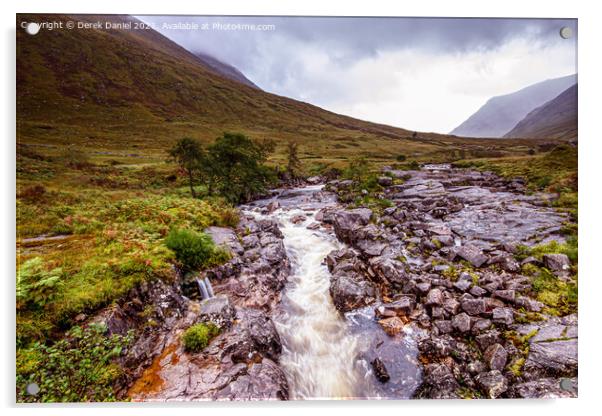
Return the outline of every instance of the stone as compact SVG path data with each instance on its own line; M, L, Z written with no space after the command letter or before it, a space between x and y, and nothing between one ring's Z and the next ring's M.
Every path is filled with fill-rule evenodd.
M384 187L388 187L392 185L393 183L393 181L391 177L385 176L379 176L377 182L378 180L378 184Z
M438 329L440 334L444 334L451 333L453 329L452 322L449 320L438 320L433 322L434 326Z
M520 296L516 298L515 302L516 306L521 307L528 311L535 312L540 312L544 306L542 302L537 301L529 297L525 296Z
M486 351L490 346L501 342L501 336L499 330L493 329L485 332L476 336L475 340L482 351Z
M471 263L475 267L480 267L488 261L488 257L482 253L480 249L473 245L465 245L456 250L455 254L461 258Z
M470 315L475 316L485 312L485 302L481 299L466 299L461 302L461 306L464 311Z
M377 357L371 363L375 376L381 383L385 383L389 381L390 380L390 376L385 365L381 359Z
M489 346L484 352L483 357L488 366L490 370L497 370L501 371L505 368L508 356L508 354L504 347L498 343Z
M478 286L474 286L470 289L469 293L476 297L480 297L484 296L487 292L486 290Z
M230 326L236 315L235 309L226 295L218 295L201 302L199 316L202 321L211 321L219 327L221 328Z
M459 397L456 392L460 387L453 374L449 368L443 364L434 363L432 364L427 364L424 369L424 376L423 385L427 391L426 392L426 397L436 399L454 399Z
M514 290L496 290L493 292L493 296L508 302L514 302L516 295L516 294Z
M491 370L493 371L481 373L476 376L475 380L484 393L490 398L495 399L508 390L508 381L502 374L499 370Z
M462 333L464 333L470 331L471 325L471 320L469 316L465 313L464 312L454 316L452 319L452 324L453 328Z
M491 320L482 318L480 319L475 319L473 323L472 330L473 333L478 334L489 329L490 328L492 324Z
M380 277L386 281L396 286L402 286L408 279L406 269L404 264L400 261L388 255L384 255L370 258L369 263L372 268L376 273Z
M431 288L431 283L429 282L424 282L416 284L416 288L419 293L419 294L423 295L427 293L428 293Z
M498 324L502 324L507 326L512 324L514 321L514 314L512 309L507 307L498 307L493 310L492 317L494 323Z
M306 226L306 228L312 230L316 230L320 228L320 224L317 222L313 222Z
M455 298L451 297L446 299L445 299L443 303L443 307L445 311L453 315L457 314L458 313L460 308L460 304Z
M544 399L567 398L572 398L577 397L577 378L569 378L560 380L556 378L543 378L535 380L517 384L511 387L510 392L511 397L531 399ZM561 386L561 381L567 380L570 387L569 389L563 389Z
M459 280L454 283L453 286L455 288L459 290L460 291L465 292L472 286L472 282L468 280L462 279L464 280Z
M306 220L307 218L305 215L301 214L295 214L297 215L293 215L290 220L293 224L297 224L302 222Z
M413 297L407 295L401 297L393 302L383 304L377 307L375 311L377 315L382 317L403 316L410 315L415 306L415 301Z
M394 336L398 334L403 330L404 324L402 320L399 317L395 316L386 319L382 319L378 321L385 333L390 336Z
M427 306L438 306L442 304L443 302L443 295L441 290L437 288L432 288L428 293L426 297L425 304Z
M572 377L576 376L578 363L577 357L578 349L578 344L576 338L565 340L558 340L543 342L531 342L528 356L524 366L524 370L525 374L529 374L529 378L543 376L560 377L558 376Z
M365 208L358 208L351 210L342 210L334 212L334 227L335 233L340 240L353 245L357 238L358 230L362 227L368 224L372 215L372 210Z
M543 254L542 259L543 263L546 268L558 275L560 275L568 273L570 269L570 261L567 255L563 254Z
M272 213L277 209L280 208L280 204L279 201L273 200L275 201L272 201L266 206L267 212L271 214Z

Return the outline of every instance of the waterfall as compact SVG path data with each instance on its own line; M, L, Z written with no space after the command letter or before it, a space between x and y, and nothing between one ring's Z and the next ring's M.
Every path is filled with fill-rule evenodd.
M197 277L196 280L202 300L203 300L207 299L211 297L208 290L206 283L202 280Z

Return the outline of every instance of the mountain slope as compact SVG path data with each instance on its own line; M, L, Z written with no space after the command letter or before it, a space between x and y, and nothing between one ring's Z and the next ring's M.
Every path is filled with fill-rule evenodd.
M205 64L219 74L225 77L244 84L251 87L259 89L260 88L250 80L241 72L236 68L217 59L209 55L199 52L194 54Z
M575 84L548 102L532 111L511 130L503 137L510 138L558 138L569 139L577 137L577 84Z
M531 111L552 99L572 85L576 83L576 75L569 76L547 80L527 87L513 93L491 98L475 113L450 133L456 135L470 137L485 137L500 138L510 130Z

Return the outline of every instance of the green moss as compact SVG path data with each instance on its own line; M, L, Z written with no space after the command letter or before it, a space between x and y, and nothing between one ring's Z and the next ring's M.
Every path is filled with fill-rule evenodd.
M212 323L200 323L192 326L185 331L182 336L182 341L187 351L192 352L198 352L204 349L208 345L212 338L219 334L219 328Z

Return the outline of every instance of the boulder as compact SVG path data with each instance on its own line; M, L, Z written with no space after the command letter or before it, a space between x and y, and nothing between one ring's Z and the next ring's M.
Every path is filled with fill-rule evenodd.
M480 373L475 379L478 385L481 389L488 397L493 399L498 397L502 394L508 390L508 381L502 374L499 370L494 370L484 373Z
M489 346L484 352L483 357L488 366L490 370L497 370L501 371L505 368L508 356L507 352L502 345L497 343Z
M504 307L498 307L493 310L492 317L494 323L508 326L514 323L514 314L512 308Z
M393 181L391 177L385 176L379 176L377 182L378 180L378 184L384 187L388 187L392 185L393 183Z
M335 233L340 240L350 244L352 244L356 241L358 230L362 227L368 224L372 215L372 211L367 208L356 208L358 209L336 211L334 214L334 220L333 224Z
M462 311L463 310L470 315L475 316L485 312L486 308L485 307L485 302L481 299L466 299L461 302Z
M382 319L378 321L385 333L390 336L394 336L398 334L403 330L404 324L402 320L398 316Z
M380 382L385 383L389 381L390 380L390 376L388 372L386 367L380 358L375 358L371 363L375 376Z
M230 327L236 315L235 309L226 295L218 295L201 302L199 316L202 321L208 321L212 322L221 328Z
M558 275L563 275L568 273L570 269L570 261L567 255L563 254L543 254L542 259L544 266L554 273Z
M443 295L441 290L437 288L432 288L428 293L426 297L425 304L427 306L438 306L442 304L443 302Z
M462 333L469 332L471 328L471 321L470 316L463 312L453 317L451 322L454 329Z
M461 258L471 263L475 267L480 267L488 261L488 257L477 247L473 245L466 245L455 250L455 256L451 255L455 258L456 256Z
M577 379L575 378L569 379L543 378L535 380L517 384L511 387L509 394L511 397L531 399L544 399L567 398L572 398L577 397ZM563 388L561 384L563 382L568 385L568 389Z

